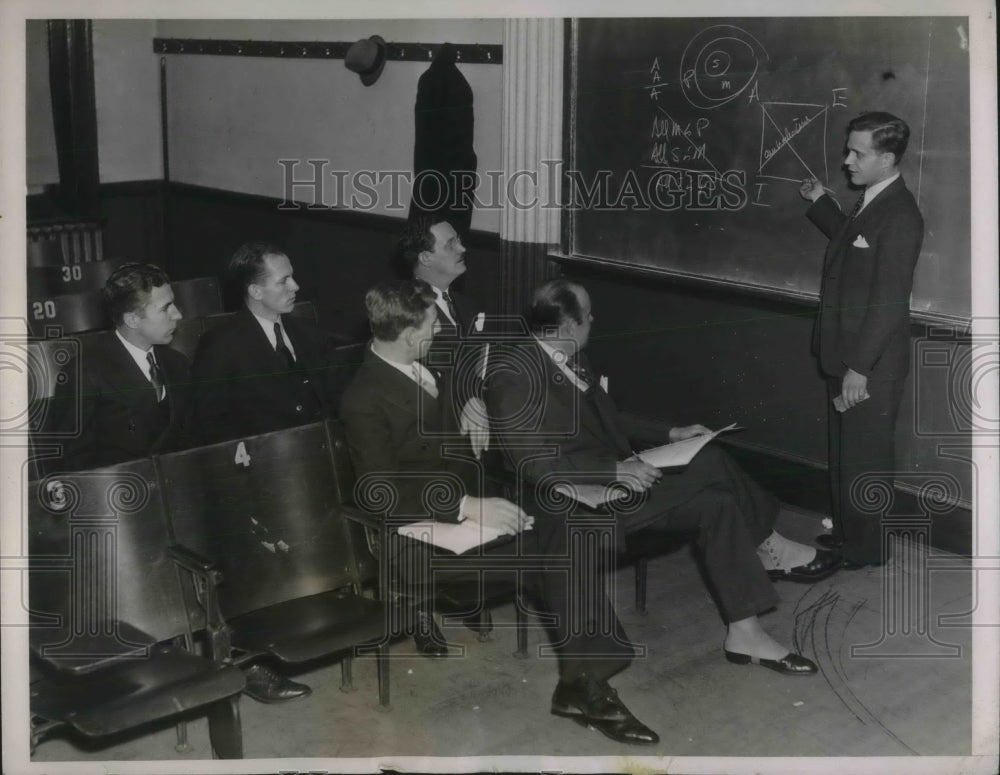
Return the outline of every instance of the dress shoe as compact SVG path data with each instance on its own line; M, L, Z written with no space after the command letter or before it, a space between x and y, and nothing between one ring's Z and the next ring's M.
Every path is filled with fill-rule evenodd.
M725 656L728 661L735 664L758 664L786 675L809 675L817 672L817 666L810 660L800 655L790 652L780 659L774 660L755 657L745 654L724 650Z
M449 652L443 635L440 631L431 612L425 609L421 608L416 610L413 637L417 652L423 656L432 657L445 657Z
M610 722L618 723L628 721L632 716L619 698L617 692L604 681L599 681L587 677L571 682L559 681L552 697L551 712L555 715L574 718L581 718L587 721Z
M256 664L245 671L246 684L244 690L248 696L260 702L267 703L272 703L284 701L311 694L311 688L306 685L292 681L276 673L264 665Z
M574 719L581 725L598 730L611 739L617 742L631 744L654 744L659 742L659 736L654 731L647 727L630 714L628 719L621 721L601 721L579 717Z
M835 536L831 533L825 533L815 537L815 543L823 549L832 550L840 550L844 545L844 540Z
M819 549L811 562L788 569L778 568L766 570L768 575L772 580L788 580L804 582L813 582L829 576L840 567L843 561L841 555L837 553Z

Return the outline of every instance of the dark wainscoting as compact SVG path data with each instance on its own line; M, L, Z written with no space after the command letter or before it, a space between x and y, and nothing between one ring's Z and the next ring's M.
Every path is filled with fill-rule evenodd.
M814 313L812 306L726 291L711 287L625 276L613 270L578 266L562 260L563 272L589 289L595 321L589 349L596 367L609 378L609 393L650 444L662 443L668 427L699 422L715 428L738 422L746 429L725 438L743 464L786 502L828 514L826 390L809 347ZM973 468L964 456L969 445L968 398L950 395L970 358L970 342L961 334L920 324L912 327L914 360L897 427L897 484L889 514L931 519L934 545L963 555L971 552ZM944 505L920 496L921 492L944 495Z
M814 308L797 302L763 298L691 284L628 277L619 271L563 263L563 272L585 284L592 296L596 321L590 347L593 359L610 380L610 391L621 409L646 425L652 444L663 425L699 422L718 427L737 420L747 428L726 442L744 466L788 503L819 512L827 512L825 391L809 348ZM373 284L396 273L392 257L403 219L333 209L278 210L279 200L182 184L156 181L103 185L106 255L160 261L175 279L221 274L229 255L244 241L257 238L282 245L293 261L303 297L315 301L323 327L359 339L367 336L362 294ZM961 450L969 446L968 422L955 409L969 403L951 395L963 363L969 363L970 342L955 332L914 325L914 367L900 416L897 450L899 472L892 513L922 516L929 511L916 494L937 482L951 503L933 512L933 545L961 554L970 553L973 468ZM461 280L464 292L487 312L499 312L510 302L504 288L511 271L500 272L504 254L498 235L473 231L468 240L468 274Z
M228 259L239 245L251 239L275 243L286 251L294 265L301 297L315 301L322 326L337 333L363 338L368 335L363 303L364 292L378 281L398 275L394 249L403 226L402 219L329 208L279 209L280 200L173 183L169 185L168 214L171 247L170 272L179 277L221 273ZM475 231L467 242L467 275L461 282L463 289L488 311L497 310L498 236Z

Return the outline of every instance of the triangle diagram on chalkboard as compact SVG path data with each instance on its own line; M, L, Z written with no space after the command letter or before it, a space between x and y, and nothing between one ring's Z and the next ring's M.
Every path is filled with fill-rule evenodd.
M779 102L761 102L761 143L758 176L779 179L798 183L809 176L824 181L829 179L826 158L826 133L827 105Z

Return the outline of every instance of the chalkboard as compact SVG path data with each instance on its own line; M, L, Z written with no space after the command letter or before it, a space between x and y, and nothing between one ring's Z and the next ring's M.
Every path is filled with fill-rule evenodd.
M567 174L568 252L577 257L810 300L818 297L825 238L804 216L807 204L797 193L801 179L816 176L847 211L857 198L842 169L847 122L863 110L885 110L905 119L912 129L909 147L900 168L925 218L925 235L910 306L917 317L953 322L969 319L971 299L968 18L706 18L581 19L573 23Z

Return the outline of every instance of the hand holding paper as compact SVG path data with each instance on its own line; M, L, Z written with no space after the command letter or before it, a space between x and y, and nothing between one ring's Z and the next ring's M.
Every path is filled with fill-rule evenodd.
M716 431L692 436L680 441L643 451L630 459L637 459L657 468L666 468L685 465L690 462L699 451L710 441L719 435L726 432L741 429L736 423L732 424Z

